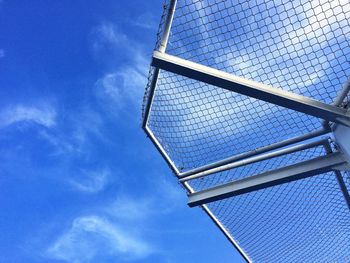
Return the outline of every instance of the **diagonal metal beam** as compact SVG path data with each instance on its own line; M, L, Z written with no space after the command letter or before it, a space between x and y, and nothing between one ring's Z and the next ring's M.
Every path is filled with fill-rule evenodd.
M200 178L211 174L233 169L255 163L285 155L304 150L312 148L323 145L323 146L328 144L328 139L324 139L315 141L308 143L300 144L279 150L255 156L234 162L221 166L214 168L185 177L180 177L180 182L182 182Z
M346 163L344 156L341 153L337 152L292 165L246 178L222 185L205 190L196 192L189 195L188 204L191 207L205 204L211 202L254 191L281 184L297 180L308 177L327 172L333 169L333 167Z
M262 154L278 149L294 144L308 140L332 132L328 125L322 128L303 135L290 138L274 143L260 147L250 151L241 153L224 159L216 162L205 165L177 174L178 178L183 178L187 177L204 172L217 168L222 167L231 163L253 157Z
M248 96L271 103L300 112L319 118L337 123L341 123L350 127L350 116L346 114L346 110L332 105L326 104L322 102L300 95L250 80L235 76L231 74L218 70L196 63L163 53L155 51L152 60L152 66L177 74L216 86L228 90Z

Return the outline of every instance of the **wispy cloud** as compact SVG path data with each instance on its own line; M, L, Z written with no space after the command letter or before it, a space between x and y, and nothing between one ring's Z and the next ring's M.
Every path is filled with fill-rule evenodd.
M133 106L138 108L142 100L143 91L147 81L148 67L149 61L145 55L142 47L123 33L113 24L105 22L93 29L93 32L96 37L94 38L93 45L95 52L101 51L101 49L111 49L118 50L119 55L121 52L125 58L125 61L122 66L118 65L104 74L101 78L96 81L95 88L97 97L102 103L106 107L120 110L131 102Z
M105 262L113 259L113 262L120 262L138 260L154 255L167 257L167 253L169 248L159 243L159 239L164 233L169 233L181 231L194 231L186 229L177 230L171 228L167 225L162 227L158 222L164 218L164 214L172 213L177 205L184 202L178 198L185 198L179 188L167 181L161 181L150 192L148 191L141 196L136 197L128 191L124 194L118 193L117 198L113 201L104 202L97 207L90 207L89 214L75 216L69 225L62 231L56 232L55 237L48 242L47 238L53 234L52 229L37 240L27 242L26 248L34 246L41 251L40 255L52 259L75 263L94 262ZM57 223L52 224L58 226ZM61 221L58 225L62 225Z
M79 217L74 220L70 229L61 235L48 249L46 253L48 257L69 262L79 263L82 262L91 262L95 259L107 256L112 257L110 256L118 257L129 260L144 258L155 252L150 244L131 232L127 232L114 222L113 223L101 217L92 215L90 216Z
M5 50L4 49L0 49L0 58L6 57L5 56ZM0 3L1 5L1 0Z
M104 142L108 140L103 133L104 121L101 114L86 106L84 107L80 107L73 113L67 115L64 111L60 112L60 118L55 127L49 127L52 129L42 130L39 132L42 138L52 146L54 150L50 155L64 155L67 157L72 155L79 156L88 156L90 153L89 147L91 146L91 139L93 138Z
M107 169L101 169L103 170L89 171L84 171L79 174L75 175L70 179L69 178L69 183L75 188L80 191L88 193L96 193L103 190L107 185L110 179L110 171Z
M26 105L17 105L13 106L10 106L4 109L0 113L0 129L20 122L26 122L33 123L49 128L55 126L56 122L56 111L52 106L48 105L30 106Z
M178 204L183 204L185 196L179 187L176 186L165 180L159 180L156 186L153 187L152 193L147 193L146 195L137 197L126 194L120 194L113 203L105 208L105 212L114 218L127 222L131 222L142 221L144 224L149 219L153 219L158 216L170 213L176 209L179 209Z
M132 24L138 27L145 29L156 29L157 27L157 25L155 17L150 13L144 13L137 17L135 20L131 21L131 25Z
M106 211L113 217L124 220L128 220L135 221L147 219L150 215L154 213L155 209L155 204L153 200L149 198L140 198L138 199L134 197L126 196L119 196L115 202L111 205L107 207Z
M101 49L105 48L118 46L123 45L125 44L127 40L127 36L118 30L118 28L113 24L109 22L103 22L98 26L92 29L92 30L91 34L93 39L92 42L92 46L95 52L97 52Z
M103 104L106 105L106 103L114 108L120 109L131 102L135 105L139 105L141 102L143 91L147 81L146 68L147 63L145 58L141 56L135 56L134 60L132 65L127 65L126 67L118 69L115 72L107 73L101 78L96 82L95 86L96 90L96 94Z
M99 112L94 110L88 106L80 108L78 113L74 114L70 117L69 122L71 126L71 138L77 146L82 146L87 144L90 142L89 138L94 137L104 141L106 138L105 134L102 132L104 125L104 120Z

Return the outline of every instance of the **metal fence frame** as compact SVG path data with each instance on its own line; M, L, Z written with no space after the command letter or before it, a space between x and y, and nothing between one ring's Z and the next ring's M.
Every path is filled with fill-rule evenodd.
M258 161L264 158L272 158L295 151L301 150L305 145L290 146L291 145L313 139L323 135L328 134L332 131L330 122L342 124L350 127L350 112L345 109L340 107L350 90L350 78L344 85L334 102L330 105L313 99L241 78L195 63L173 56L166 54L166 49L176 8L177 0L170 0L168 7L165 21L158 49L153 53L151 65L154 69L150 83L149 90L145 100L144 114L142 121L142 127L171 169L178 178L180 182L188 192L189 196L192 197L197 195L188 182L190 180L236 167ZM284 107L308 114L323 119L323 128L306 134L268 145L212 163L183 172L178 169L152 131L148 126L148 122L158 78L161 70L165 70L235 92L250 96L259 99ZM247 262L253 262L216 217L204 202L199 202L202 208L228 239ZM345 199L350 210L350 197L343 180L342 176L333 163L326 169L335 171L336 177ZM343 159L344 158L341 154L333 153L328 141L323 140L322 143L330 156L337 155L337 158ZM313 147L321 142L313 142L305 147ZM285 147L289 147L285 149L277 150ZM316 161L313 165L318 165ZM342 164L347 163L344 160Z

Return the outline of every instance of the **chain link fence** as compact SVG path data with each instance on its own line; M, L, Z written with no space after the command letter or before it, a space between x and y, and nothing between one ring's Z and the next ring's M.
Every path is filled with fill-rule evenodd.
M350 75L350 2L346 0L325 1L321 0L296 1L266 0L178 0L166 53L245 78L311 98L332 105ZM147 125L180 173L185 172L229 157L314 131L322 127L322 120L291 110L165 71L160 70L154 94L150 94L155 69L151 67L142 110L143 118L147 117ZM208 207L253 262L350 262L350 213L336 179L334 172L324 174L210 203ZM212 174L205 177L189 181L190 187L198 191L324 155L326 150L320 146L227 171ZM158 49L166 14L165 7L160 23L155 50ZM350 190L350 172L343 172L342 176L346 187ZM145 106L152 99L151 113L146 117ZM349 101L349 94L340 106L345 107Z
M349 39L345 37L350 34L350 6L349 2L290 1L286 2L272 1L223 1L182 0L178 1L167 49L167 53L212 67L246 78L313 98L328 103L332 102L350 74L349 58L350 54ZM164 147L180 171L185 171L253 149L306 133L321 127L318 119L271 104L238 94L167 72L161 71L158 81L148 125ZM160 29L164 22L164 14L161 20ZM161 29L158 34L158 42Z
M247 254L252 261L264 263L277 262L288 262L292 263L299 262L334 262L345 263L350 261L350 213L333 172L288 183L208 204L208 206Z
M168 46L167 53L237 75L252 80L307 96L331 104L350 74L350 47L349 43L350 27L350 2L346 0L303 0L292 1L272 0L247 0L241 1L233 0L229 1L215 0L211 1L195 0L179 0L172 27L172 33Z

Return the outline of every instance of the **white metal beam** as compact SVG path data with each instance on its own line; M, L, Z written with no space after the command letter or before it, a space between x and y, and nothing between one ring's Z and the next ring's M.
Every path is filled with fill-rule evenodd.
M166 49L168 42L171 28L175 11L177 2L177 0L170 0L169 8L168 11L165 23L164 24L162 37L161 37L159 45L159 52L164 53ZM142 127L145 128L148 120L155 89L157 84L157 82L160 72L159 68L155 68L153 72L152 78L149 89L149 93L146 99L144 114L142 122Z
M350 127L350 116L346 114L346 110L332 105L326 104L322 102L300 95L250 80L246 79L218 70L177 57L155 51L152 60L152 66L177 74L216 86L228 90L281 106L319 118L337 123L341 123Z
M281 184L297 180L308 177L327 172L333 169L333 167L346 163L345 157L341 153L337 152L292 165L246 178L222 185L205 190L196 192L189 195L188 204L191 207L205 204L211 202L254 191Z
M242 160L268 152L288 146L294 144L327 134L331 131L329 127L325 126L320 129L303 135L290 138L274 143L260 147L250 151L231 156L222 160L205 165L177 174L178 178L183 178L187 177L216 168L222 167L231 163Z
M322 139L322 140L310 142L311 143L300 144L267 153L255 156L234 162L221 166L214 168L188 176L184 177L180 177L180 182L182 182L200 178L211 174L233 169L255 163L285 155L304 150L312 148L319 146L328 144L328 139Z

